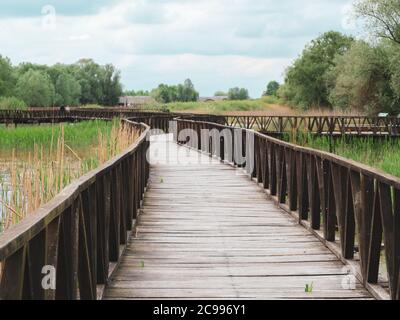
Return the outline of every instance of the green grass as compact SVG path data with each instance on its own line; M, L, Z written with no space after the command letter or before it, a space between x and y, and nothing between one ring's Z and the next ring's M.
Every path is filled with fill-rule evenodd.
M351 138L341 138L336 140L332 145L332 151L336 154L365 164L379 169L393 175L400 177L400 140L396 139L388 139L358 138L355 137ZM314 137L308 136L296 140L295 142L301 145L330 152L329 137Z
M265 103L272 104L284 104L283 100L282 100L279 98L275 96L263 96L260 100Z
M61 124L56 124L52 125L18 125L15 129L15 127L0 126L0 151L15 149L23 151L32 149L34 144L45 146L50 146L53 139L53 144L57 143L56 139L60 136ZM84 148L93 144L98 138L99 130L105 134L109 134L112 127L112 122L96 120L92 121L87 121L76 123L67 123L63 124L64 128L64 132L65 142L72 147L80 148Z
M305 292L308 293L312 293L313 291L313 284L314 286L313 282L310 284L306 284L305 287Z

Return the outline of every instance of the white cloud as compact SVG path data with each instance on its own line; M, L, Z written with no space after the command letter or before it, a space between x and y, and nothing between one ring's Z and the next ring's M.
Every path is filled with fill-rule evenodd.
M353 2L351 1L342 6L341 10L342 16L342 28L346 30L355 30L358 28L357 27L354 10L353 7Z
M284 69L309 40L321 33L333 29L343 30L342 20L346 13L342 10L349 0L306 0L302 1L282 0L192 0L122 0L112 1L113 5L104 6L94 14L62 16L57 14L54 28L42 29L43 17L10 18L5 17L0 20L0 42L3 44L1 54L9 56L14 62L29 61L52 64L58 62L71 63L83 57L91 57L101 63L110 62L120 67L127 86L149 89L150 85L167 82L181 81L190 76L203 94L211 94L217 89L225 89L233 85L248 86L253 96L259 94L267 81L276 78L281 79Z
M91 36L88 34L83 34L81 35L72 35L68 37L69 40L74 41L82 41L90 39Z
M144 87L151 88L157 86L160 82L173 83L181 82L189 76L203 95L211 95L218 90L226 90L231 87L238 86L246 87L251 89L251 95L255 97L259 96L265 88L267 81L274 79L282 80L282 72L290 62L290 59L278 59L260 58L241 56L209 56L201 55L184 54L180 55L130 55L124 56L121 60L121 67L127 71L123 73L123 80L130 87ZM127 76L134 74L135 77Z

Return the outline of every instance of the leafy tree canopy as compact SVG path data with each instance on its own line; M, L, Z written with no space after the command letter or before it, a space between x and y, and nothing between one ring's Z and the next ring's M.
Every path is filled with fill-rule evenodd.
M49 107L53 105L55 96L55 91L54 86L49 75L45 72L37 70L30 69L20 77L18 81L15 89L17 97L21 99L28 105L32 107Z
M191 79L186 79L183 84L175 85L170 86L165 84L160 84L157 88L153 90L151 94L157 101L162 103L179 102L184 102L197 101L200 94L196 91Z
M2 57L0 54L0 96L6 96L10 95L13 91L15 83L15 78L13 69L10 60L6 57Z
M33 64L28 62L22 63L14 68L10 65L15 74L15 78L22 79L27 74L32 77L32 71L36 71L35 76L35 80L39 73L51 82L50 91L54 89L54 95L51 104L56 106L65 105L96 104L112 106L117 104L119 98L122 94L122 86L120 80L120 73L112 64L100 65L90 59L80 59L77 63L69 65L63 64L56 64L52 66ZM24 100L29 106L36 99L28 99L27 95L21 92L21 87L15 87L12 81L8 81L12 86L11 93L18 89L18 96L24 96ZM6 73L0 71L0 95L10 95L10 92L1 92L1 75ZM2 62L0 58L0 69L2 68ZM47 97L40 104L44 101L48 104Z
M265 91L265 95L270 96L276 96L279 89L280 85L277 81L270 81L267 86L267 90Z
M287 69L284 88L280 92L282 96L290 103L306 109L315 106L325 106L330 105L328 99L329 91L326 82L326 73L335 66L335 56L344 54L350 47L353 42L353 38L342 34L338 32L330 31L322 35L307 45L301 56Z
M229 101L230 100L245 100L249 99L249 94L247 89L243 88L236 87L234 88L229 89L228 94Z
M350 107L371 113L377 113L381 111L385 111L391 113L399 109L399 100L388 79L391 79L392 73L390 66L389 47L386 45L373 46L363 41L356 41L352 46L348 52L342 56L338 55L335 68L333 68L328 76L328 80L332 85L332 89L329 97L332 104L343 109Z
M358 17L363 19L367 30L369 30L375 36L379 38L389 39L394 42L400 44L400 0L359 0L355 5L355 9Z
M56 93L55 102L56 105L79 105L79 101L81 94L81 87L79 83L71 74L64 72L59 74L55 83L55 89Z

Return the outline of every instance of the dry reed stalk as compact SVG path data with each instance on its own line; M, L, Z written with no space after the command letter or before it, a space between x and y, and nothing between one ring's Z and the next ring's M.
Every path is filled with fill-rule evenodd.
M14 149L9 169L10 174L9 189L4 189L5 185L1 183L3 191L6 195L0 204L2 205L3 216L0 220L0 226L3 225L3 230L8 228L17 223L26 216L50 200L62 190L65 186L78 177L94 168L93 161L88 165L84 165L82 158L70 147L65 142L64 128L61 124L60 136L56 137L52 136L50 144L50 153L46 153L43 146L33 145L33 152L28 154L28 160L21 165L17 161ZM128 147L139 137L140 133L123 124L119 125L113 124L110 135L105 135L99 131L98 136L98 140L94 149L95 161L97 165L103 164L104 162L120 153ZM66 162L66 158L65 147L78 159L77 165L72 166ZM12 196L7 196L9 192Z

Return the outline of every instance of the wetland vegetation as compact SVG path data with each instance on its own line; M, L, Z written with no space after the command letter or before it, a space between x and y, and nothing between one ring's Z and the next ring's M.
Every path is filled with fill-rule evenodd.
M29 125L14 127L0 126L0 232L17 223L36 209L50 200L75 179L92 170L127 148L136 139L136 134L117 120L113 121L88 121L77 123L34 126Z
M360 162L383 171L390 174L400 177L400 141L397 139L386 138L358 137L351 137L335 138L331 141L329 137L314 137L310 135L302 135L295 139L291 138L291 142L312 148L334 153L340 156Z

